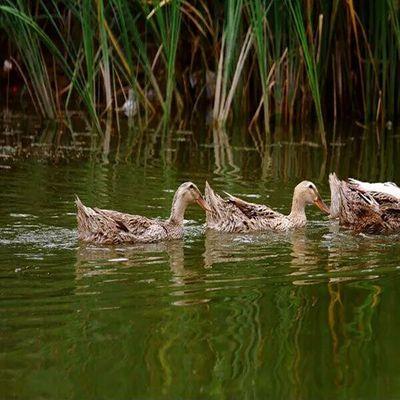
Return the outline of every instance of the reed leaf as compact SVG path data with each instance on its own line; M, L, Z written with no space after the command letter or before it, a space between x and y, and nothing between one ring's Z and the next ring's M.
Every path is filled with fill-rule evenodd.
M315 51L313 43L308 41L301 8L300 1L298 0L289 1L287 3L291 13L299 42L301 46L304 61L308 78L308 82L310 87L311 93L314 100L319 127L321 143L325 149L327 146L324 123L320 96L318 74L315 59Z
M319 141L326 147L325 123L342 119L383 124L388 120L397 124L400 105L397 94L399 87L397 78L400 52L400 17L398 1L366 2L351 0L346 2L317 0L304 2L300 0L226 0L220 2L176 0L133 1L125 0L64 0L38 0L34 2L4 0L0 6L0 30L7 40L19 80L26 82L30 101L41 116L55 118L66 112L84 109L97 129L101 132L101 115L112 106L116 113L130 92L136 103L139 122L162 124L164 132L171 127L189 125L194 118L187 122L182 117L186 115L206 120L209 108L213 107L212 118L216 126L226 126L239 115L247 118L252 128L264 127L266 137L275 130L277 138L301 140L306 138L290 129L279 129L280 125L317 121ZM264 139L257 132L259 144Z

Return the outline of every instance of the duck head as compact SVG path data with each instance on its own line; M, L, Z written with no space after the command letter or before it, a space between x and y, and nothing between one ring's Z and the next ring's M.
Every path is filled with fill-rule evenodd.
M312 182L308 181L302 181L295 187L294 192L293 200L296 201L304 206L313 204L317 206L320 210L327 214L331 214L329 208L323 201L316 187Z
M189 205L187 204L197 203L203 210L207 211L211 211L210 207L204 199L199 189L194 183L190 182L186 182L181 184L176 193L176 198L181 200L183 204Z
M174 196L172 204L171 213L169 221L177 224L181 224L183 223L185 211L188 205L196 203L202 208L206 211L210 211L210 208L207 203L204 199L201 193L195 184L191 182L185 182L179 186Z

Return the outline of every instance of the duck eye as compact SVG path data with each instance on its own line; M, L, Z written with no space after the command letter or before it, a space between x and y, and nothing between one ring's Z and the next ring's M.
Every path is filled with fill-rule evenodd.
M192 189L194 189L194 185L192 184L190 184L189 188Z
M311 183L309 186L310 189L313 189L313 185Z

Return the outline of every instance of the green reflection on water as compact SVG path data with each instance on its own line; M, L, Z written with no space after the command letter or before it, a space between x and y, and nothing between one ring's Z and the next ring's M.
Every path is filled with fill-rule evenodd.
M73 194L77 193L89 204L153 216L167 217L174 189L184 180L191 179L201 186L207 178L217 190L245 196L252 201L264 202L283 212L289 211L292 190L299 179L312 179L328 198L326 176L333 169L343 176L400 181L400 172L394 167L399 148L399 139L393 135L377 146L374 135L333 146L327 155L318 147L295 144L275 144L260 152L240 142L223 149L200 145L188 137L171 143L170 149L160 150L156 140L142 138L142 145L132 144L133 133L126 142L113 143L104 164L103 145L99 144L100 154L86 152L88 143L59 149L50 139L50 147L30 146L28 160L17 157L28 150L12 137L3 138L3 154L17 152L13 157L1 157L0 184L0 330L0 393L2 398L305 398L398 398L400 394L398 335L400 330L398 237L378 237L358 236L339 230L314 209L309 209L310 224L303 230L287 234L223 235L203 231L204 214L194 206L188 211L185 240L147 246L100 247L80 244L76 239Z

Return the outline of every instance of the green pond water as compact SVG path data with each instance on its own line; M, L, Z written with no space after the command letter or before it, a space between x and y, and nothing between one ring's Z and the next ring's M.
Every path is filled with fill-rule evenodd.
M184 180L192 180L203 190L206 178L218 192L224 190L251 201L268 204L279 211L289 212L293 187L302 179L311 179L318 187L324 199L329 200L328 173L334 170L341 176L400 182L400 138L392 132L378 145L374 132L345 140L335 139L327 154L312 144L277 142L262 151L233 138L229 147L223 139L204 134L204 141L198 141L188 132L179 132L162 147L156 135L132 133L125 138L111 137L110 146L82 133L68 133L56 129L49 134L37 127L4 128L0 141L0 399L14 399L367 399L400 398L400 244L398 236L365 236L345 232L314 208L308 208L309 224L305 229L285 234L223 235L204 231L204 213L196 205L188 209L184 240L160 244L112 247L80 244L77 237L73 197L76 192L86 204L156 217L167 217L175 188Z

